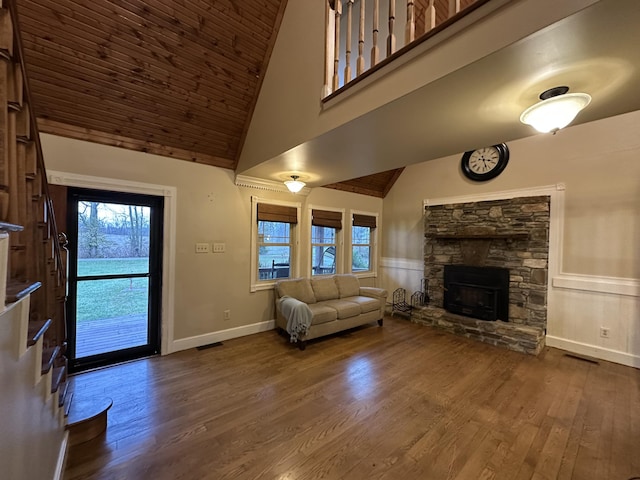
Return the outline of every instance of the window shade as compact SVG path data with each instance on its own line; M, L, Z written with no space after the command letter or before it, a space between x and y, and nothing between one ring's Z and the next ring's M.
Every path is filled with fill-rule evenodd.
M376 217L374 216L365 215L357 214L353 214L353 221L352 225L354 226L365 227L376 228Z
M338 229L342 229L342 216L341 212L329 211L312 209L312 225L316 226L329 227Z
M257 208L257 221L267 221L297 224L297 209L293 207L277 205L262 203L258 203Z

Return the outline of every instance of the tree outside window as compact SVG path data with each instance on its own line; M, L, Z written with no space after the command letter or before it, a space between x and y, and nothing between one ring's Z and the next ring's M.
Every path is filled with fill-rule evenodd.
M264 280L276 278L286 278L290 276L290 272L292 245L292 237L291 232L292 224L283 222L265 221L258 221L258 248L259 280Z
M371 236L371 227L352 226L352 271L356 272L371 271Z
M336 274L336 245L337 229L335 228L314 225L312 228L311 242L312 260L312 275Z

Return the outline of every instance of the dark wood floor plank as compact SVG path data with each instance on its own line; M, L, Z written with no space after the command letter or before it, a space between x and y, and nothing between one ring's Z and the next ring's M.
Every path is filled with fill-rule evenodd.
M387 318L384 327L370 326L312 342L303 353L274 331L224 342L221 347L189 351L138 361L71 377L72 388L83 395L104 394L114 399L105 436L71 448L64 479L69 480L92 479L216 480L233 479L295 480L312 479L450 479L613 478L606 475L638 474L635 450L640 441L640 370L602 362L598 366L567 357L559 350L548 348L537 358L507 351L394 318Z

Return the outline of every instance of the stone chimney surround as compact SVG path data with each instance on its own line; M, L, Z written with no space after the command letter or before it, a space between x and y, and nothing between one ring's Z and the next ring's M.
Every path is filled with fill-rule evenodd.
M450 332L525 353L538 354L544 346L544 336L546 332L550 213L550 195L425 206L424 217L424 265L431 303L415 312L416 321L441 328ZM446 264L501 267L509 269L509 321L485 321L454 314L443 310L443 271Z

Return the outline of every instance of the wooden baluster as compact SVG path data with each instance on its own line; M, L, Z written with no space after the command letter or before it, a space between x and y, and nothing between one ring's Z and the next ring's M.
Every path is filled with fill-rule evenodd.
M332 70L333 66L333 57L332 55L334 46L333 45L334 40L333 33L335 26L333 23L333 13L331 5L328 2L325 8L325 76L322 95L323 98L329 95L332 91L331 87L332 85L332 78L333 74Z
M449 0L449 7L448 18L452 17L460 11L460 0Z
M373 25L372 38L371 61L371 67L375 66L379 61L379 49L378 45L379 23L379 0L374 0L373 11Z
M345 48L345 58L346 64L344 68L344 83L346 84L351 81L351 26L353 23L353 0L347 0L347 36Z
M435 0L429 0L429 4L425 10L425 33L429 31L434 28L435 28L436 24L436 15Z
M405 46L412 42L415 38L415 11L414 0L407 0L407 16L405 28Z
M365 70L364 47L365 25L365 0L360 0L360 9L359 32L358 50L357 69L357 76L361 75Z
M348 83L351 79L351 67L350 63L351 59L352 35L352 16L353 6L354 0L347 0L347 19L346 46L345 58L346 64L344 70L344 84Z
M340 22L342 11L342 0L335 0L335 18L334 41L334 60L333 83L332 88L334 92L339 88L339 58L340 52L339 48L340 44Z
M394 53L396 48L396 40L394 32L395 14L395 0L389 0L389 13L388 17L389 30L387 40L387 57Z
M7 137L8 119L8 111L7 107L8 101L8 92L6 87L8 80L8 68L10 65L9 60L5 58L0 58L0 88L0 126L0 221L8 221L9 209L9 187L10 183L9 172L9 163Z

